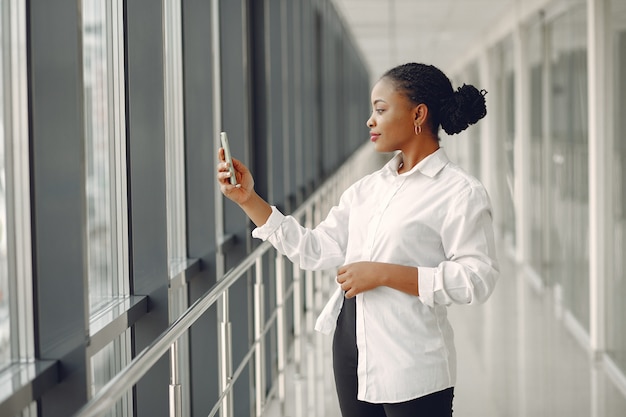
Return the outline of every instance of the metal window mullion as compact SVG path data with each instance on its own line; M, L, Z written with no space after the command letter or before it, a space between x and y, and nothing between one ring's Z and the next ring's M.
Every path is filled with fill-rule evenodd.
M114 185L111 181L114 167L113 153L114 149L113 145L114 141L107 140L113 132L111 131L112 125L110 112L112 104L110 98L110 90L111 86L110 77L111 64L109 57L110 39L110 20L106 1L103 2L97 2L98 8L95 13L100 17L104 15L104 33L99 36L104 36L104 47L98 48L100 62L104 64L106 70L105 77L101 77L99 90L106 95L102 100L95 100L94 104L97 108L97 113L105 112L107 121L103 125L104 131L94 131L94 138L97 144L101 141L105 142L108 149L107 160L102 166L102 171L97 173L97 179L102 182L102 187L105 191L102 195L105 201L101 200L97 202L104 208L101 212L101 221L108 225L105 235L105 250L97 253L105 260L101 263L107 266L104 274L99 268L97 282L102 286L98 294L101 303L103 298L108 298L114 294L113 286L115 281L111 276L111 267L113 263L112 255L114 246L112 233L115 220L112 216L111 207L115 195ZM94 148L94 156L99 152Z
M105 137L110 138L107 142L109 147L108 171L109 189L109 197L108 206L110 210L110 229L108 249L108 258L109 272L107 276L112 297L118 296L120 292L120 287L118 247L118 228L119 218L118 203L121 196L117 187L118 170L117 153L119 138L115 115L117 104L115 100L116 96L115 91L116 87L115 83L116 69L114 41L115 35L111 3L115 0L109 0L101 3L104 10L106 29L105 37L107 74L107 94L106 98L108 131Z
M169 78L173 95L171 104L170 105L172 126L173 130L172 135L174 148L173 151L174 165L176 172L174 180L175 194L175 199L173 203L175 211L175 258L181 262L186 258L185 247L184 190L184 142L182 119L183 102L181 85L182 75L181 67L182 59L181 47L182 43L181 34L181 7L180 0L170 0L170 26L171 68L171 75Z
M113 69L112 74L114 87L113 92L115 131L116 144L115 159L117 163L115 174L115 187L117 192L116 209L118 220L116 224L117 264L120 293L124 295L130 295L129 256L128 228L127 173L125 92L124 51L123 7L119 0L115 0L111 2L112 18Z
M171 56L171 14L168 6L172 3L166 0L163 0L162 4L163 12L163 43L164 49L163 53L164 69L164 114L165 148L166 194L167 222L167 242L168 268L170 277L176 272L172 270L172 259L174 251L175 227L173 219L174 215L173 211L175 198L173 198L174 188L172 182L175 175L173 151L173 132L171 120L172 114L172 107L171 70L173 58Z
M32 267L30 193L29 154L27 87L26 40L26 14L24 1L11 0L3 5L2 14L8 12L9 30L3 29L3 35L9 34L9 42L10 63L3 68L9 69L10 85L10 98L11 105L9 118L10 134L6 138L11 141L11 152L10 156L13 180L6 185L12 187L13 198L12 205L14 214L11 220L15 226L14 246L15 250L14 269L14 292L17 302L12 304L11 309L12 321L16 319L18 334L12 336L12 353L17 359L31 361L34 357L34 348Z
M219 0L212 0L211 7L212 47L213 69L213 122L214 127L213 138L214 150L220 147L219 138L222 127L221 64L220 41L220 13ZM217 302L218 328L219 384L220 394L226 390L232 374L232 362L231 351L232 347L231 336L231 324L229 320L229 313L228 290L225 290ZM224 239L224 218L223 199L219 187L215 187L215 221L216 239L218 246L218 251L216 255L216 272L218 281L223 279L225 271L225 259L222 246ZM233 405L232 394L228 393L223 399L220 413L221 417L231 417L233 413Z

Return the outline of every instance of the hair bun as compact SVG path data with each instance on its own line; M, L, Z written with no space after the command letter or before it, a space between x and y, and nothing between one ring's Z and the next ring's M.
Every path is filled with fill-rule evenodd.
M464 130L470 125L475 123L486 115L485 90L477 90L474 86L463 84L463 86L458 88L451 96L443 100L440 107L441 125L445 132L450 135L458 133Z

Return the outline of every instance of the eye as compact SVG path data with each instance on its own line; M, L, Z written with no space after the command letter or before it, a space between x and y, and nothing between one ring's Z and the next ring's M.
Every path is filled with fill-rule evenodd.
M381 114L386 110L382 109L375 109L375 111L377 114Z

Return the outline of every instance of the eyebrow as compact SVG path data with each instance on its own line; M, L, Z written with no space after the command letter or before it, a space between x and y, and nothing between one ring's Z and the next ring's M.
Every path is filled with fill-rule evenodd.
M380 102L386 103L386 101L382 99L376 99L373 103L373 105L375 105Z

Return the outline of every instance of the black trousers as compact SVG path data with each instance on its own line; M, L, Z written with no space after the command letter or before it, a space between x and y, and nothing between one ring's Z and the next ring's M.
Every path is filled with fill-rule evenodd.
M402 403L395 403L375 404L357 400L357 362L356 329L356 298L344 299L344 304L338 319L333 341L333 366L336 386L342 417L452 417L453 387L432 394Z

